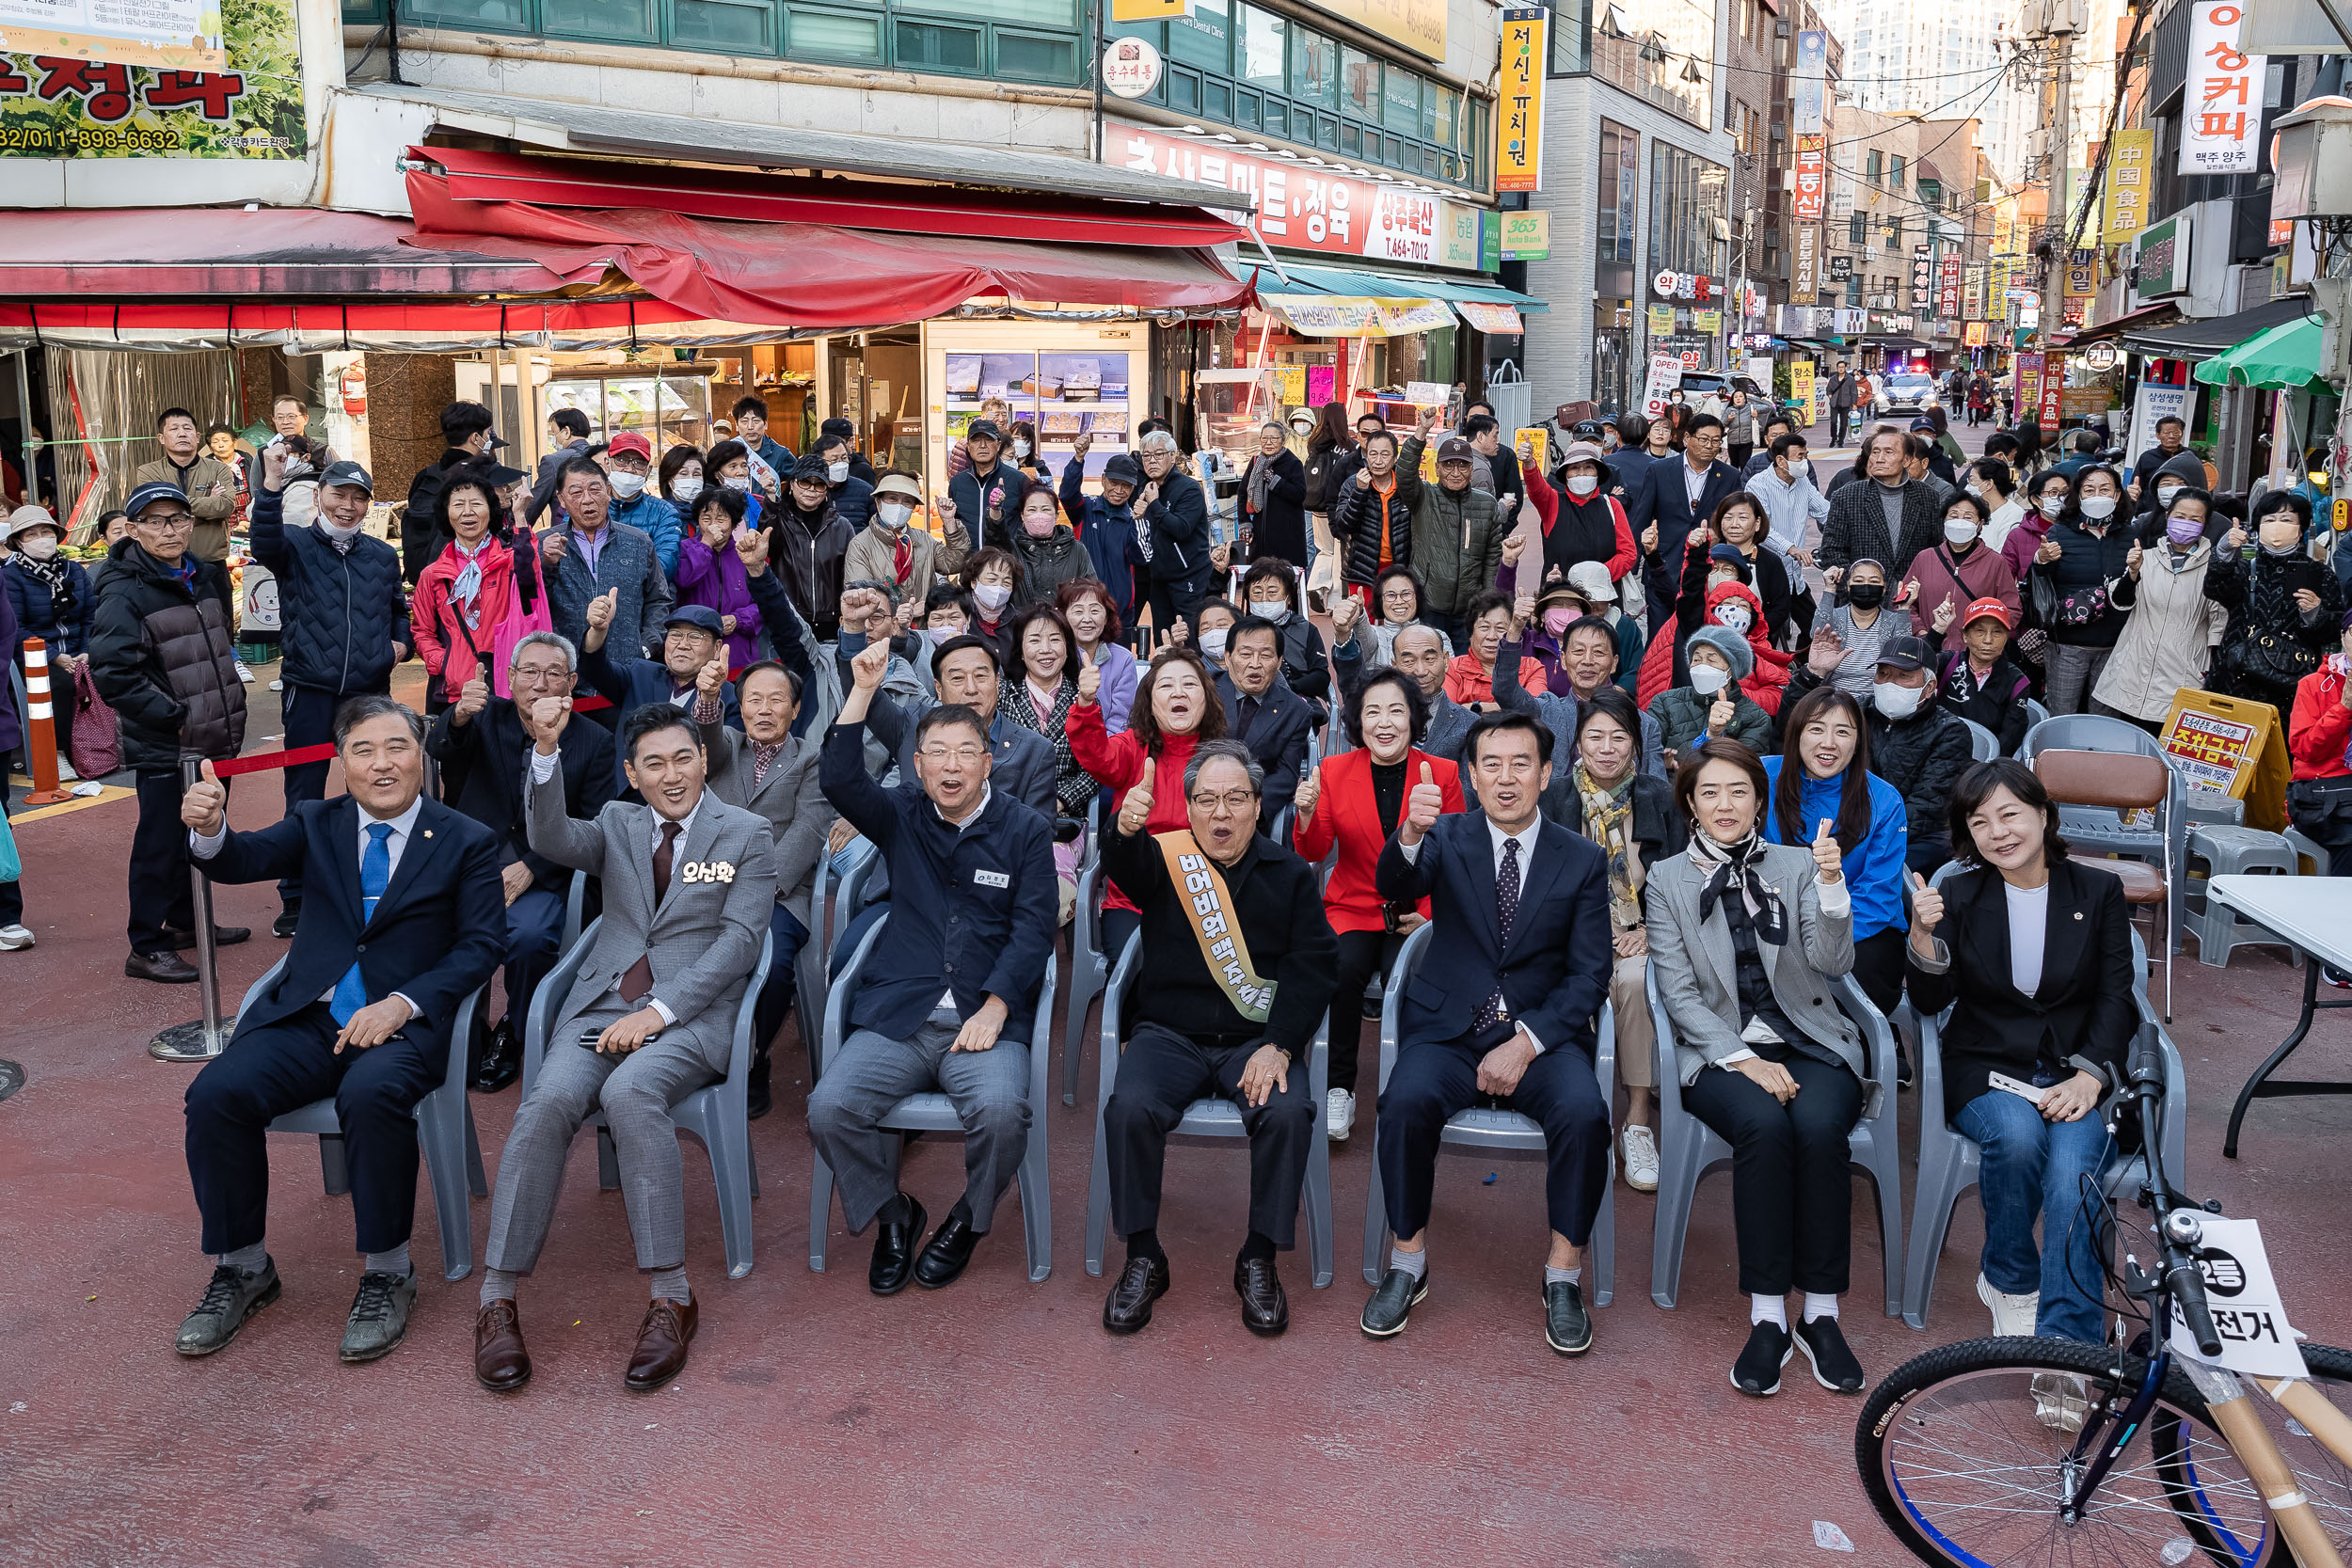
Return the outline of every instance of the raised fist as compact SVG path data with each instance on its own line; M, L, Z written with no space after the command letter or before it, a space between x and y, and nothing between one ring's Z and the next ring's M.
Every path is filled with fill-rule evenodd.
M1083 459L1089 451L1091 445L1091 433L1081 433L1073 438L1073 456Z
M851 672L856 689L870 693L879 688L886 672L890 650L887 640L877 640L871 641L851 659Z

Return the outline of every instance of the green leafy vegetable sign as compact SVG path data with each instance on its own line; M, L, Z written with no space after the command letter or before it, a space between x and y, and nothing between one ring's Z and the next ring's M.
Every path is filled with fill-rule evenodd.
M180 157L297 160L308 151L302 81L294 0L223 0L218 12L228 69L219 71L186 70L88 58L60 38L56 53L0 53L0 158ZM25 29L11 26L0 31L11 43L29 38Z

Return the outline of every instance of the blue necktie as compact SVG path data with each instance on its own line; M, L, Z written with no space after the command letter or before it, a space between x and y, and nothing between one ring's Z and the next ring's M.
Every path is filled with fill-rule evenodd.
M392 830L389 823L371 823L367 829L370 840L362 857L360 871L363 929L387 888L390 872L389 842ZM347 1024L355 1014L369 1003L359 963L355 961L338 982L330 1005L330 1012L339 1026Z

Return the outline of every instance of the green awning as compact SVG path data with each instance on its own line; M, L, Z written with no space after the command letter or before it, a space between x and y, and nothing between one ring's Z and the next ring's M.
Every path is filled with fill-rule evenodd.
M2266 329L2196 366L2193 373L2197 382L2211 386L2241 385L2269 390L2299 388L2319 378L2323 318L2313 313Z
M1431 274L1405 274L1360 271L1294 263L1286 258L1281 268L1287 278L1263 263L1255 263L1254 286L1267 293L1314 292L1344 296L1432 298L1453 303L1482 303L1512 306L1523 311L1549 310L1548 302L1485 278L1474 280Z

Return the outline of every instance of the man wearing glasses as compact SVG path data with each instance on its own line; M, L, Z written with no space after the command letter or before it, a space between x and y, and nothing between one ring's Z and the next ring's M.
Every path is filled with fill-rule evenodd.
M1686 540L1724 498L1743 487L1739 471L1719 457L1724 441L1722 420L1710 413L1694 414L1684 427L1684 450L1680 461L1660 461L1647 469L1625 508L1643 558L1643 578L1648 604L1648 625L1653 633L1669 623L1679 589Z
M133 531L114 546L92 579L95 606L86 651L100 692L117 712L124 764L135 771L139 813L129 861L128 976L164 983L193 983L199 972L178 954L197 943L185 828L182 823L182 758L230 759L241 750L246 722L245 693L236 667L226 567L190 553L197 515L176 483L157 482L138 484L124 506ZM215 927L215 941L225 945L247 940L248 929Z
M1029 1042L1059 920L1050 818L991 785L992 750L986 720L965 703L942 702L914 725L912 783L885 790L865 769L866 721L890 659L887 640L871 642L850 661L851 687L821 752L818 779L827 800L884 856L894 891L882 937L847 1006L845 1040L822 1066L808 1100L809 1131L818 1151L835 1174L851 1234L881 1219L868 1281L876 1295L897 1294L912 1279L930 1290L947 1286L962 1273L1024 1157L1031 1117ZM964 1133L965 1189L916 1256L927 1212L898 1182L901 1134L879 1124L903 1097L935 1090L953 1101Z
M1127 1260L1105 1303L1103 1324L1111 1334L1136 1333L1152 1321L1153 1303L1169 1289L1171 1269L1156 1232L1167 1140L1192 1101L1217 1094L1239 1102L1250 1142L1249 1228L1235 1261L1233 1280L1245 1326L1262 1336L1279 1335L1289 1321L1275 1255L1291 1247L1320 1105L1310 1085L1308 1054L1335 990L1337 945L1311 866L1257 831L1264 774L1247 747L1234 740L1211 740L1194 749L1181 777L1155 777L1153 762L1123 799L1114 832L1102 835L1104 869L1139 907L1143 962L1127 995L1116 1084L1103 1112L1113 1225L1126 1242ZM1153 789L1184 790L1187 827L1157 835L1148 832Z

